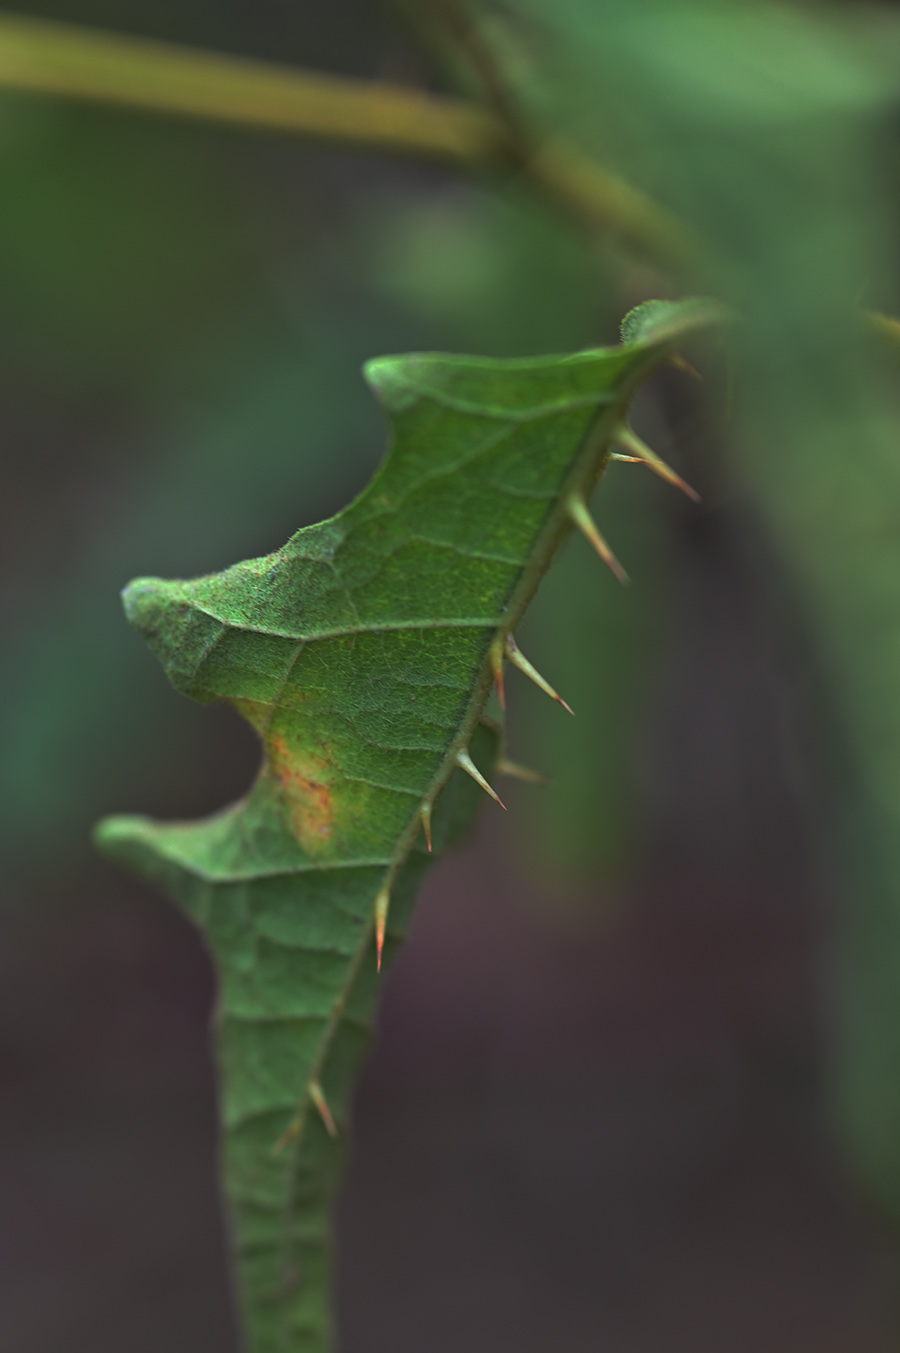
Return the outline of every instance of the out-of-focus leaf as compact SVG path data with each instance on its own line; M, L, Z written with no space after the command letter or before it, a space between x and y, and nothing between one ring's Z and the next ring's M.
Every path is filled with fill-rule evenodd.
M555 38L553 78L547 81L559 119L678 211L705 240L721 291L743 314L735 342L739 358L729 431L739 481L763 506L803 618L800 626L815 657L831 724L819 733L841 754L833 761L831 792L839 810L842 863L846 900L840 932L843 1001L835 1083L839 1115L859 1171L895 1219L900 1219L900 720L900 424L896 393L883 378L857 312L863 298L887 309L898 292L885 215L885 181L895 170L884 152L885 125L895 99L884 77L883 53L897 54L900 34L895 17L881 16L876 52L860 11L723 0L602 0L524 0L530 16Z

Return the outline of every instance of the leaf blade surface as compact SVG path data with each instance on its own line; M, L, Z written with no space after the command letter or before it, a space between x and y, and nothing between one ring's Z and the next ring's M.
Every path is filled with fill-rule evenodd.
M160 824L136 816L107 819L97 830L99 847L173 895L202 930L217 963L221 994L218 1047L222 1076L225 1167L242 1297L253 1353L320 1353L329 1347L330 1201L339 1176L341 1151L314 1105L320 1088L339 1129L345 1124L350 1087L364 1051L377 993L373 909L384 888L390 891L386 954L404 935L421 880L431 861L465 832L484 794L456 763L466 749L488 779L499 752L499 736L480 716L493 682L491 647L514 629L570 525L566 505L572 493L589 496L608 459L612 438L641 379L685 334L719 315L693 301L641 326L636 341L569 357L505 361L428 355L369 362L365 374L393 420L394 442L382 467L360 496L334 519L299 530L280 551L193 581L136 580L124 593L126 613L157 653L175 687L199 701L228 700L256 727L264 747L263 767L246 799L201 822ZM421 813L432 809L433 856L426 850Z

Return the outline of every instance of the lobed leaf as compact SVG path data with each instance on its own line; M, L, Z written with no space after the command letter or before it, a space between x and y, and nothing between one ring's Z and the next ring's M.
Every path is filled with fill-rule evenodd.
M474 816L483 791L458 765L466 750L485 777L498 759L500 732L482 717L498 658L571 524L571 502L590 496L638 383L690 331L721 317L717 307L692 301L664 306L632 323L633 341L572 356L506 361L435 355L379 359L366 365L366 377L394 422L393 448L369 487L337 517L298 531L281 550L192 582L137 579L124 592L127 617L145 636L177 688L198 701L229 700L258 731L265 751L261 772L245 800L202 822L159 824L138 816L110 818L97 829L98 846L175 897L204 932L217 964L222 995L217 1037L222 1074L225 1169L243 1300L253 1353L319 1353L330 1346L328 1285L331 1198L340 1172L340 1146L351 1084L364 1052L376 997L375 910L388 895L387 957L406 931L419 883L432 860L462 835ZM434 856L428 854L422 823L431 811Z

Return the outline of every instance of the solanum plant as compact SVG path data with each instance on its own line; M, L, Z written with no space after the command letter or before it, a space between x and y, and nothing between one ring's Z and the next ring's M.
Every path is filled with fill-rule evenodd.
M628 413L641 383L699 330L728 335L727 381L709 380L709 406L725 406L732 481L757 500L805 607L810 637L848 752L834 793L854 893L839 1075L841 1117L859 1174L900 1215L900 1012L896 993L900 716L893 696L900 673L900 413L861 303L891 304L894 284L876 162L893 93L866 26L806 7L728 0L526 0L514 10L427 0L405 8L455 94L349 80L8 16L0 18L0 84L35 92L121 104L446 162L556 213L605 255L624 296L644 302L627 315L620 345L516 360L424 354L371 360L365 375L393 424L388 455L368 488L336 517L301 529L277 552L192 581L136 580L125 589L125 613L155 651L175 687L198 701L230 701L261 736L264 763L245 799L200 822L159 824L138 816L107 819L96 831L100 849L162 887L200 927L215 958L221 995L214 1037L221 1070L223 1155L246 1332L253 1353L323 1353L331 1347L331 1208L347 1134L349 1101L388 961L406 930L421 878L510 774L523 773L485 705L515 667L556 701L565 672L538 673L517 642L518 625L567 534L580 530L621 582L626 575L593 519L591 497L612 460L638 461L697 497L633 430ZM632 182L590 153L600 143ZM879 319L873 327L891 340L895 322Z

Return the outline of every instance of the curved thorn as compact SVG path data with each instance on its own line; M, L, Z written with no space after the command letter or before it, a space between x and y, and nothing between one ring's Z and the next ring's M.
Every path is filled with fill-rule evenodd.
M458 751L456 758L457 764L464 770L505 810L505 806L494 790L475 765L467 751Z
M669 359L672 366L690 376L695 380L699 382L703 382L703 376L695 367L680 354L676 353Z
M648 446L626 425L622 425L615 434L615 441L632 454L627 459L643 462L659 476L681 490L696 503L701 502L700 495Z
M337 1139L338 1131L321 1087L318 1081L311 1081L308 1086L310 1098L318 1111L329 1135L333 1139Z
M281 1153L300 1132L304 1123L305 1112L302 1110L291 1122L287 1128L271 1149L271 1154L275 1156Z
M505 648L505 655L509 661L527 676L542 690L573 716L574 712L568 704L541 675L524 656L519 649L513 636L509 634L506 639Z
M504 655L504 643L502 635L498 634L490 646L490 659L499 702L502 710L506 710L504 675L503 665Z
M390 897L389 885L385 883L377 895L374 905L374 911L376 934L377 960L377 971L380 972Z
M572 492L566 501L566 507L572 521L584 535L621 583L629 582L627 574L612 552L606 541L597 528L580 493Z
M428 852L432 854L431 815L431 805L427 803L423 803L420 809L420 814L422 825L426 839Z
M546 785L549 778L541 773L505 758L501 758L497 764L497 770L499 774L514 778L533 785Z

